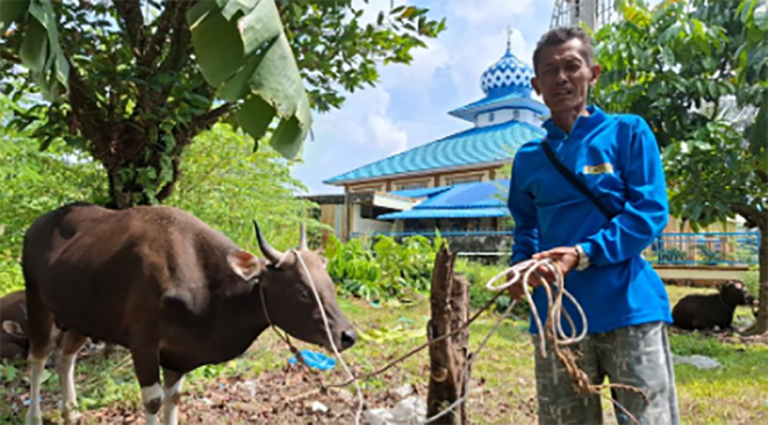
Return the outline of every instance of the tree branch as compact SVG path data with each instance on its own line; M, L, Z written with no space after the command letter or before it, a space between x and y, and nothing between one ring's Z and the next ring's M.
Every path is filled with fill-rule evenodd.
M152 67L160 54L173 24L175 24L174 18L184 20L184 16L179 14L179 5L183 2L177 1L166 2L163 11L156 21L156 30L147 44L141 58L138 63L141 67Z
M223 116L230 112L234 104L229 102L226 103L203 114L195 116L190 122L188 129L190 139L192 138L200 132L208 128L219 120Z
M180 175L179 160L179 156L174 156L172 160L172 178L170 182L169 182L160 189L156 195L157 200L161 203L171 195L177 182Z
M20 58L19 57L8 52L3 50L0 50L0 58L4 60L13 64L20 64L21 62Z
M132 0L115 0L115 7L123 23L129 39L135 57L139 59L144 49L145 42L144 29L144 19L142 14L140 1Z
M159 72L163 73L176 71L187 57L186 53L190 44L191 39L191 35L184 16L194 2L190 1L179 2L176 14L177 19L174 19L172 27L173 32L170 43L169 53L159 67Z
M736 213L742 216L747 222L747 227L763 226L768 225L768 217L765 216L765 214L761 214L757 209L745 204L735 203L731 205L731 210Z
M94 91L86 85L74 64L70 60L69 84L69 101L72 111L68 114L67 119L70 129L73 133L80 130L84 137L94 142L93 153L108 169L111 164L109 152L109 138L108 133L109 127L102 110L91 96Z
M762 183L767 184L768 184L768 172L765 171L760 169L758 169L754 171L758 177L761 181Z

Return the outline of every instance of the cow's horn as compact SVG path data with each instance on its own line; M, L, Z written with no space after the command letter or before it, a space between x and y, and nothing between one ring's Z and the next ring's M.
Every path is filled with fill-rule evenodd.
M299 250L308 250L307 244L306 231L306 227L303 221L300 224L300 235Z
M265 239L255 219L253 222L257 238L258 243L261 250L267 259L273 263L277 263L280 261L284 254L269 245L269 244Z

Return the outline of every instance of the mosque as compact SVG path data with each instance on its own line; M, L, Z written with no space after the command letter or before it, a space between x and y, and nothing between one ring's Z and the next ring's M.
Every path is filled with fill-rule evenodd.
M335 229L336 236L342 240L363 235L395 232L400 233L455 232L492 235L501 238L510 228L510 216L506 203L509 181L503 174L503 167L511 163L515 151L522 145L543 136L542 122L549 116L548 107L532 98L532 68L513 54L508 40L506 52L481 75L480 83L484 98L449 112L452 116L472 123L473 127L329 178L323 183L344 187L344 195L322 195L308 197L321 206L317 219Z

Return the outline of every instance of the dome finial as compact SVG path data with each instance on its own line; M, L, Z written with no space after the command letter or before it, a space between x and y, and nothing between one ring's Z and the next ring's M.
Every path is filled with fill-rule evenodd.
M507 25L505 30L507 34L507 53L511 53L511 42L512 36L514 33L514 29L509 25Z

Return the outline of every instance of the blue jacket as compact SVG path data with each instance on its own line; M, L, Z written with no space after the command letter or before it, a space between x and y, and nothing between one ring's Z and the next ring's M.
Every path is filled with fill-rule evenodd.
M590 259L590 267L580 272L573 270L566 275L565 285L582 306L587 316L589 333L605 332L622 327L654 321L671 322L669 299L661 279L649 263L640 254L666 227L669 212L666 183L659 150L655 137L648 125L641 117L629 114L609 115L593 105L588 110L591 115L578 117L569 135L562 131L550 119L544 123L548 142L560 161L580 179L611 210L619 214L609 222L593 203L558 172L547 158L539 141L526 143L516 153L513 164L508 205L515 222L512 264L528 259L535 253L557 247L581 244ZM534 301L544 324L547 308L546 295L541 287L533 292ZM580 320L572 303L564 300L565 307L581 331ZM535 322L531 320L530 332L537 333ZM563 318L565 331L570 329Z

